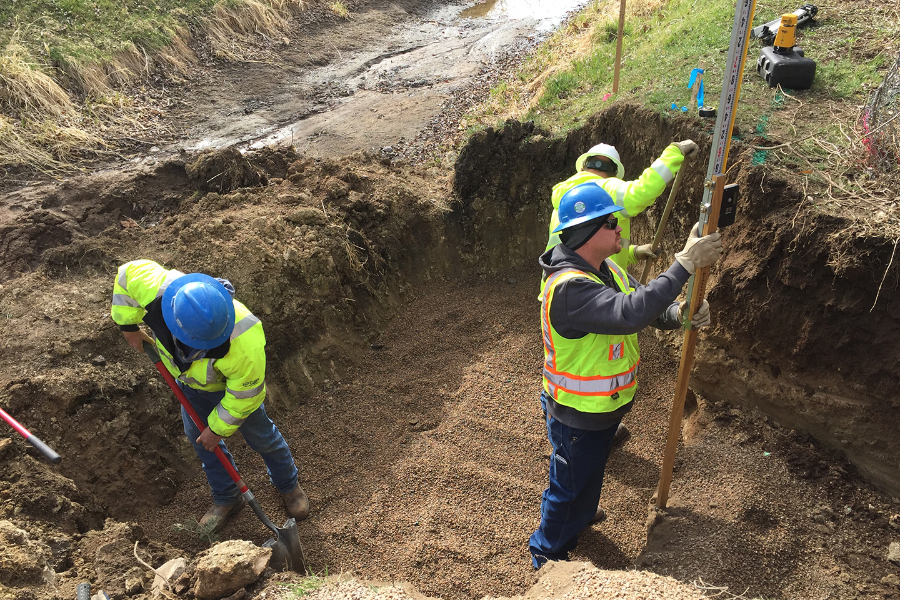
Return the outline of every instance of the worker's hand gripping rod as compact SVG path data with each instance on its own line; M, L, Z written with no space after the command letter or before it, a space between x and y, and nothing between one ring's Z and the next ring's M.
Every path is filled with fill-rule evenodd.
M736 8L728 57L720 99L718 113L703 199L700 210L699 226L701 235L708 235L716 231L725 183L725 172L739 93L756 0L738 0ZM678 442L680 438L682 414L688 387L697 335L697 331L691 327L691 319L704 300L709 272L709 267L696 270L689 283L686 298L689 308L685 313L685 330L682 354L670 418L668 437L657 495L657 508L666 508Z

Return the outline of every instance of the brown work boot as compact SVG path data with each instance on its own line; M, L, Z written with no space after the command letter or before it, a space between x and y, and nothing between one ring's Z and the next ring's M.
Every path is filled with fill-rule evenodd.
M303 489L297 484L293 491L286 494L282 494L283 501L285 505L288 515L298 521L304 520L309 515L309 501L307 496Z
M596 512L594 516L590 522L591 524L604 522L606 520L607 516L603 508L598 507Z
M631 433L623 423L619 423L612 442L612 447L614 448L619 446L623 444L630 439Z
M219 532L225 525L228 519L242 509L246 503L243 497L239 497L237 501L230 505L213 505L200 520L199 524L201 528L211 534Z

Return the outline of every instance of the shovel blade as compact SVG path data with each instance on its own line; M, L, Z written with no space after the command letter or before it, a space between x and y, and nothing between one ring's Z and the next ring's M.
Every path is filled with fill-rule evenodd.
M262 547L272 548L272 555L268 565L277 571L292 570L301 574L306 574L306 563L303 549L300 540L295 519L290 517L282 527L277 528L277 539L270 539L263 543Z

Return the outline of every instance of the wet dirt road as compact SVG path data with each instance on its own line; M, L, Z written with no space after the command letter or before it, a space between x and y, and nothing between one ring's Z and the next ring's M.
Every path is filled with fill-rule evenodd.
M362 8L348 20L309 28L299 39L285 40L286 47L280 54L283 65L243 63L216 70L197 96L191 115L185 118L183 140L177 145L192 151L236 145L244 149L290 144L313 156L343 155L362 149L381 148L412 140L441 110L442 104L455 93L465 89L484 68L522 52L551 32L570 13L584 4L584 0L494 0L456 5L410 1L405 3L374 3Z

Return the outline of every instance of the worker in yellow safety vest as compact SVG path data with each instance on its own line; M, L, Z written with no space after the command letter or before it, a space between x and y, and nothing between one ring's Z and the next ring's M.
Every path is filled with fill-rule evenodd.
M234 297L234 288L229 281L200 273L187 274L166 268L151 260L136 260L119 266L114 284L111 314L129 344L140 352L144 342L154 344L162 361L206 426L202 434L183 407L182 416L185 432L200 459L212 491L213 505L198 522L209 533L220 531L228 519L244 507L245 500L214 452L218 445L233 466L234 462L223 441L239 431L249 446L263 457L271 481L281 494L288 514L300 521L309 514L309 500L298 482L298 471L285 439L266 413L263 403L266 395L265 372L265 337L261 321ZM153 340L138 326L145 324L153 334Z
M596 182L612 197L615 204L620 207L617 218L621 231L622 249L612 256L612 260L624 270L637 261L656 258L651 244L631 246L630 220L651 205L673 179L681 167L685 158L697 155L698 147L691 139L673 143L666 147L660 157L644 170L638 180L628 181L623 180L625 170L615 146L603 143L594 146L576 159L576 174L553 186L551 199L553 207L550 223L549 240L545 250L550 250L559 243L559 234L553 231L559 226L558 207L564 194L575 187L587 182ZM622 444L630 438L631 434L625 425L620 423L613 442L614 447ZM541 291L546 281L542 280Z
M698 151L698 145L690 139L672 143L664 149L660 157L644 170L638 179L631 181L623 181L625 170L615 146L601 143L591 148L576 159L576 174L553 186L551 199L553 207L550 225L550 235L547 250L559 243L559 235L553 232L559 224L558 209L562 196L577 185L595 180L609 193L620 210L617 218L622 231L622 249L611 258L623 269L640 260L656 257L651 250L651 244L632 246L630 235L630 219L636 216L651 205L673 179L681 167L685 157L693 157Z
M698 238L695 227L672 266L644 287L611 259L623 246L619 216L623 211L597 180L573 187L559 201L559 224L554 230L562 241L539 258L547 280L542 296L541 317L544 349L543 388L540 398L553 451L550 458L549 483L542 496L540 525L530 538L531 561L536 570L549 560L565 560L578 543L578 535L588 524L605 520L605 512L598 506L605 469L619 421L632 407L637 387L637 373L640 362L637 333L648 325L663 329L680 328L686 304L674 302L694 270L712 265L720 257L722 244L718 233ZM691 327L704 327L710 323L709 305L705 300L691 320Z

